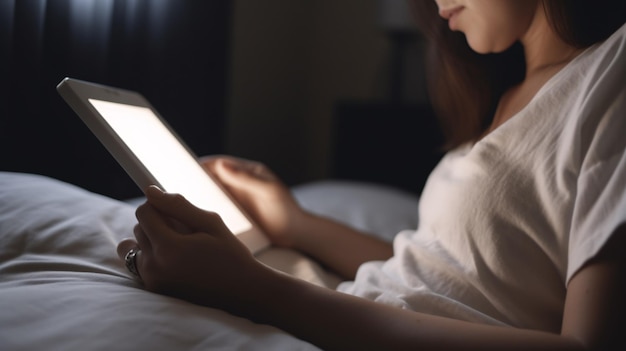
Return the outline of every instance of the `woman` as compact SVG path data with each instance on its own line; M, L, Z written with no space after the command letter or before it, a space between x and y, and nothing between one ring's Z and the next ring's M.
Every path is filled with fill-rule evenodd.
M595 2L606 28L591 36L576 36L581 14L589 16L587 1L473 0L437 0L439 19L431 18L438 10L422 2L418 12L434 41L440 72L432 91L449 137L450 150L430 176L421 198L419 230L398 233L393 247L339 224L303 211L276 177L262 165L232 158L217 158L205 164L263 227L275 246L297 249L349 280L341 284L337 291L316 286L261 265L225 227L217 215L199 210L179 196L147 188L147 202L137 209L136 240L122 241L117 248L121 258L139 249L134 262L146 288L238 314L254 321L271 324L325 349L483 349L556 349L563 350L606 349L623 344L626 258L621 253L626 242L626 145L624 140L626 95L623 79L626 74L626 34L623 5ZM472 51L458 45L460 32ZM452 31L441 31L441 24L447 24Z

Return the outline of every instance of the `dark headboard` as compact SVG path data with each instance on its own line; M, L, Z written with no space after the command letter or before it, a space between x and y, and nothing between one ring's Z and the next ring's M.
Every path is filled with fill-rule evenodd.
M55 89L57 83L66 76L139 91L147 97L197 154L223 153L231 9L231 0L203 1L47 0L31 1L9 0L0 2L0 170L27 172L48 175L115 198L127 198L141 194L130 179L58 95Z

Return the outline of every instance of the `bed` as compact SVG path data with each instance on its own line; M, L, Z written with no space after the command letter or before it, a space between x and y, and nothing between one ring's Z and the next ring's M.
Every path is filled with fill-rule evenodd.
M141 199L118 201L45 176L25 173L0 172L0 350L185 350L226 349L255 350L317 350L314 346L271 326L257 324L221 311L191 304L180 300L147 292L131 276L116 255L115 248L121 238L130 236L135 223L134 210ZM293 193L302 206L318 214L330 217L389 240L399 231L417 227L417 196L393 188L371 183L328 180L293 187Z

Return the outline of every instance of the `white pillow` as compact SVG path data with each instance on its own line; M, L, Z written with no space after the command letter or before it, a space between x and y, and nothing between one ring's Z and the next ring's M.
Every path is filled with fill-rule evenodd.
M372 183L349 181L330 180L314 182L294 187L293 194L302 206L312 212L341 222L389 241L399 232L406 229L416 229L418 222L418 197L410 193L388 186Z

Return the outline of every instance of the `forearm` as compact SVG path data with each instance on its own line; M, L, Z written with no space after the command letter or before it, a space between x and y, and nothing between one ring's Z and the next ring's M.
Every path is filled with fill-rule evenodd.
M303 219L294 242L294 248L312 257L347 279L353 279L359 266L364 262L376 260L386 260L392 256L393 252L391 244L367 234L358 231L340 223L307 213Z
M257 295L258 300L243 306L242 315L255 321L273 325L326 350L338 349L373 350L504 350L581 350L580 345L573 340L550 333L512 328L488 326L422 314L384 305L331 290L318 287L279 273L272 272L263 278L262 293Z

